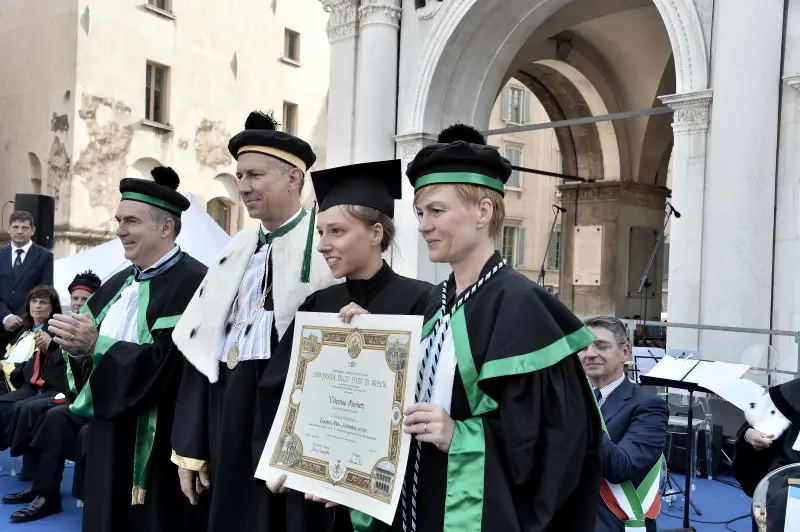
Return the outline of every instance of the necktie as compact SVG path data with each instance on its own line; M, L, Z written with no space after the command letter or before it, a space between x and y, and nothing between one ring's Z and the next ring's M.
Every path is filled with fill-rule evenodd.
M594 395L599 405L602 395L600 389L594 389Z
M258 236L258 244L255 251L256 253L260 251L262 247L269 244L271 240L272 233L268 234L264 233L263 229L260 229Z
M16 257L13 266L14 269L22 265L22 258L23 250L21 249L17 249L16 252Z

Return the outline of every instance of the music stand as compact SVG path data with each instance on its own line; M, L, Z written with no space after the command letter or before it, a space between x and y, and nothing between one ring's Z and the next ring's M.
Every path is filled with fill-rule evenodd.
M685 502L684 507L683 524L682 528L672 529L662 532L696 532L695 528L690 526L689 516L691 485L691 470L692 462L691 458L692 450L692 439L691 435L693 418L693 401L695 392L714 393L696 383L688 382L684 380L697 366L704 362L700 361L690 369L684 376L677 380L642 375L640 378L642 384L650 386L660 386L685 390L689 393L689 400L687 416L687 434L688 450L686 460L685 488L684 492Z

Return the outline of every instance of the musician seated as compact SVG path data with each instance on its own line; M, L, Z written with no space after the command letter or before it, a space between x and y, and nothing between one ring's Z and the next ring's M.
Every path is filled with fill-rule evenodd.
M665 401L631 382L624 376L624 362L630 358L631 350L625 325L618 319L611 317L593 317L584 322L597 338L592 344L580 352L580 358L585 372L594 390L606 428L603 443L603 459L600 500L597 508L596 532L621 532L626 529L655 530L655 519L660 510L659 480L663 449L666 443L669 409Z

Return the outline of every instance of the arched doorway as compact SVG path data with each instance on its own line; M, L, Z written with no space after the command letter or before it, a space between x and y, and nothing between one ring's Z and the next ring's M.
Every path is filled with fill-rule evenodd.
M232 234L232 222L233 204L226 198L216 197L208 201L206 205L207 212L218 225L229 234Z
M398 153L407 161L440 130L453 123L464 121L486 131L501 90L512 77L534 93L552 121L661 106L661 97L678 93L664 102L675 108L698 107L691 115L699 124L690 134L705 136L710 94L700 92L708 87L708 60L700 18L692 0L638 0L595 2L584 0L546 0L542 2L479 1L469 0L442 3L433 17L431 30L418 42L416 64L404 95L401 88L398 118ZM663 223L665 163L674 154L676 172L688 171L674 182L679 188L683 180L703 180L704 170L698 166L698 154L689 148L703 145L702 141L673 140L672 116L642 116L622 122L604 122L554 129L564 172L598 181L590 186L581 184L564 192L571 205L572 225L567 224L563 246L567 252L562 263L572 265L570 234L576 225L604 225L603 282L594 287L578 288L565 302L588 313L608 311L599 301L616 300L617 315L637 314L636 282L656 235L652 230ZM692 247L702 221L702 206L686 212L679 227L675 226L671 238L672 253L684 256L671 280L673 287L697 285L681 283L680 275L697 276L700 253ZM409 245L416 235L402 248L418 252L416 271L438 279L449 272L437 265L426 267L423 249ZM697 298L678 295L678 314L697 322ZM688 201L686 188L672 195L676 202L697 205L696 197ZM400 222L411 233L414 221ZM564 272L568 282L574 282L572 272ZM594 203L585 209L580 206L588 199ZM613 218L621 221L617 226L607 222ZM678 112L682 121L691 113ZM660 265L650 276L662 274ZM649 297L659 298L657 289Z

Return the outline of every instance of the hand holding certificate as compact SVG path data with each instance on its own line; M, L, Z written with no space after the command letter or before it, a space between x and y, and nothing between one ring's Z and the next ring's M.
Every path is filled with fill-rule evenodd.
M404 410L413 403L422 318L415 316L359 315L346 325L334 314L297 312L289 370L277 414L256 472L257 478L271 482L285 473L287 487L356 509L388 523L393 520L405 472L410 436L403 432Z

